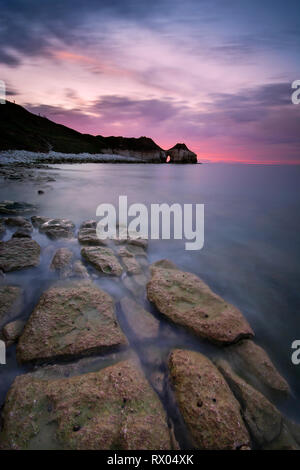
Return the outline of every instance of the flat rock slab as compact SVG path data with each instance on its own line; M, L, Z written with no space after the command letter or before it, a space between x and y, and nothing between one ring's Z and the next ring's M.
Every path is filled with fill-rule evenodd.
M20 312L22 307L23 299L23 292L21 288L16 286L7 285L3 286L0 286L0 327L9 321L13 317L17 316Z
M7 396L3 414L3 427L0 448L5 449L32 449L112 450L172 450L172 444L165 413L161 403L142 373L136 360L130 359L95 372L58 380L43 380L35 378L34 374L23 375L16 378Z
M226 352L234 356L240 363L240 365L244 373L255 378L264 386L277 392L288 393L290 389L288 384L275 367L265 350L250 340L244 340L234 345L230 346Z
M67 219L50 219L39 226L39 231L46 234L49 238L54 240L61 238L72 238L74 234L75 224L71 221Z
M171 352L169 359L170 378L173 385L177 402L183 418L190 433L194 445L197 449L210 450L233 450L249 446L250 439L240 412L240 406L222 375L209 359L197 352L177 349Z
M38 266L40 262L40 248L39 244L35 241L31 239L25 238L14 238L10 240L5 242L0 242L0 269L6 272L23 269L23 268L34 267Z
M159 323L157 319L149 312L145 310L142 306L129 297L124 297L120 302L121 308L129 326L137 339L142 340L152 339L158 336L159 330Z
M186 328L196 335L216 343L222 344L226 344L235 342L242 338L254 336L253 331L246 320L238 309L224 300L209 289L211 288L195 275L187 272L180 271L174 264L167 261L163 261L152 264L150 269L152 277L147 286L147 293L149 301L153 302L158 310L172 321L177 324Z
M113 276L119 276L123 273L123 269L117 258L114 253L110 248L104 247L84 247L81 251L81 255L95 268L105 274Z
M8 214L17 215L28 212L31 212L36 210L36 206L33 205L28 203L23 202L7 201L1 201L0 204L0 213L4 214Z
M17 357L21 363L32 361L42 361L55 358L70 358L100 352L105 352L118 347L127 345L127 340L119 326L115 315L114 302L109 295L88 281L80 281L63 284L59 283L43 293L37 305L27 323L18 344Z
M218 360L217 366L229 385L234 394L241 404L242 408L242 414L253 439L261 446L263 446L270 443L280 435L282 424L282 415L274 405L261 393L254 388L235 373L227 361L223 360Z

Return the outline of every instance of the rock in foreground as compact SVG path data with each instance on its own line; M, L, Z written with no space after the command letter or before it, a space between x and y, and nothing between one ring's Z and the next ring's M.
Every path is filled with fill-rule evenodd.
M211 291L209 287L199 278L195 275L190 273L181 271L172 263L166 260L155 263L151 266L151 270L152 278L147 285L147 293L149 301L153 302L159 311L175 323L188 329L193 333L216 343L226 344L235 342L242 338L254 336L254 334L251 328L239 310L234 306L228 303Z
M40 247L37 242L31 239L25 238L14 238L6 242L0 242L0 268L5 272L13 271L18 270L25 268L38 266L40 262Z
M211 361L201 354L193 351L181 350L175 350L170 353L169 362L170 378L175 391L175 396L180 410L191 436L194 445L197 449L210 450L235 450L244 446L248 447L250 439L240 412L240 406L223 377Z
M36 378L33 373L17 377L8 394L3 414L4 422L1 440L3 449L50 449L97 450L170 450L172 446L164 410L157 396L149 385L135 360L130 359L96 372L65 379L53 380L43 380Z
M227 362L223 360L219 360L217 364L219 369L242 406L242 413L251 435L260 446L270 443L280 435L282 424L282 416L275 406L263 395L246 382L235 373Z
M120 328L116 319L113 300L109 295L88 281L58 284L43 293L26 326L18 344L17 355L20 362L39 361L57 358L69 358L99 352L103 352L121 346L127 345L127 340Z

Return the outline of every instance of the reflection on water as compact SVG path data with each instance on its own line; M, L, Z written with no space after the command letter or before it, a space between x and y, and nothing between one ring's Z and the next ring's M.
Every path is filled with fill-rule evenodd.
M300 422L300 411L296 400L300 398L300 368L291 363L291 344L296 339L300 339L300 294L299 290L300 258L299 222L300 199L299 189L300 168L280 166L214 165L177 166L167 165L80 164L55 166L56 181L41 195L37 195L37 187L27 182L4 182L0 188L0 200L8 199L33 203L39 206L38 215L72 219L78 228L82 220L93 219L98 205L104 203L118 204L119 195L127 195L129 204L137 202L148 206L152 203L180 203L205 204L205 242L202 251L184 251L184 241L149 241L149 262L168 257L181 268L196 274L205 280L215 292L240 308L256 333L257 342L267 350L275 364L288 380L293 391L293 398L277 405L289 416ZM141 359L147 375L151 378L153 362L158 353L162 373L165 367L165 358L172 347L184 346L204 352L209 355L216 352L216 348L198 340L180 329L171 326L143 299L144 304L161 322L159 338L146 346L153 349L148 354L145 346L135 339L119 309L117 313L121 326L129 338L130 343ZM49 270L49 265L56 247L67 246L80 258L80 248L77 241L61 241L53 242L35 230L33 236L43 248L41 265L37 268L8 274L3 282L25 286L25 302L21 317L28 318L40 295L55 279L55 274ZM4 400L5 394L15 375L30 369L29 365L21 368L16 362L14 345L7 351L7 365L0 368L0 403ZM98 277L93 280L118 301L125 292L123 284L104 277ZM163 400L171 406L168 396L162 396Z

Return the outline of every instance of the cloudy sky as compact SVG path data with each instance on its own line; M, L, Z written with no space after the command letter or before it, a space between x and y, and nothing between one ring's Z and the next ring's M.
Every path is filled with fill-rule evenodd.
M291 83L300 77L300 0L30 0L29 0L0 0L0 78L7 83L8 98L32 111L86 133L109 135L139 136L144 135L151 137L164 148L169 148L177 142L184 142L197 153L200 160L213 162L228 161L251 163L300 163L300 105L291 104Z

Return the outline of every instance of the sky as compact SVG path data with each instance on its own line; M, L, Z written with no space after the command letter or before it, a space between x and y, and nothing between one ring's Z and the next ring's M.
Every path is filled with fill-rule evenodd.
M277 163L300 163L300 105L291 104L292 81L300 79L300 0L53 0L0 0L0 78L6 82L7 97L29 110L84 133L133 137L146 136L153 138L165 150L182 141L198 155L198 160L206 162Z

